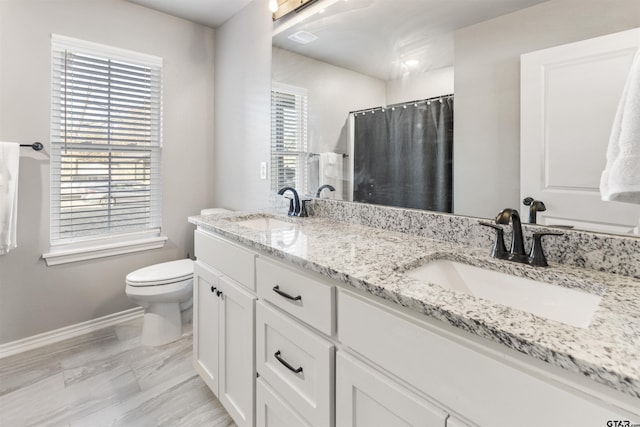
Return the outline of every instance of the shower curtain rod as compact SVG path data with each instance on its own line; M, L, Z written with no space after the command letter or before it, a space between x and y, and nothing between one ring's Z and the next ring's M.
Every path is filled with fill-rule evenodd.
M379 110L383 111L387 109L393 109L401 107L405 108L410 105L416 106L423 103L429 103L433 101L440 101L446 98L453 98L455 94L451 94L443 95L424 99L405 102L383 106L352 111L349 113L356 115L360 113L374 112Z

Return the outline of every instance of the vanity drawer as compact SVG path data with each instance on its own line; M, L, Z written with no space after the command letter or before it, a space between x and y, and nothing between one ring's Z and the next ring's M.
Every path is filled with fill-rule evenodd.
M310 427L310 425L305 421L279 396L259 377L256 381L256 423L257 427Z
M301 324L263 302L257 302L256 307L256 363L258 373L291 407L296 409L312 426L333 426L334 402L333 404L335 351L333 344L322 338Z
M320 331L331 336L335 330L335 286L321 282L309 274L259 257L256 261L258 296L287 312Z
M194 239L195 254L198 259L214 268L249 289L255 292L255 259L257 255L235 244L213 235L196 229Z

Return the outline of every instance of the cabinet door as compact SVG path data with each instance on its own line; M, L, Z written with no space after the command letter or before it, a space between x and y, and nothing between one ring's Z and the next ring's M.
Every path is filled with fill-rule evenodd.
M336 356L336 427L404 426L445 427L447 413L422 399L379 372L339 350Z
M219 286L219 276L212 270L204 266L200 262L196 262L194 266L193 330L193 367L214 394L218 395L219 337L219 299L216 294Z
M220 304L220 344L219 399L237 424L241 427L254 425L254 407L255 385L254 380L256 375L254 354L255 348L254 329L255 303L256 297L243 289L237 284L225 276L221 276L219 286L222 293L219 298Z
M310 425L299 416L294 410L290 408L288 404L259 377L256 387L256 423L257 427L310 427Z

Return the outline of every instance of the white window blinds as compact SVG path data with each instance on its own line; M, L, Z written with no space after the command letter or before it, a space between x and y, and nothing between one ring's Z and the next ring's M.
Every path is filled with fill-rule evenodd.
M308 157L307 126L307 90L277 83L273 83L271 95L271 183L274 192L287 185L296 188L300 194L305 194L307 190Z
M59 36L52 36L51 167L51 245L143 234L159 235L161 223L161 184L160 175L161 137L161 80L162 60L158 58Z

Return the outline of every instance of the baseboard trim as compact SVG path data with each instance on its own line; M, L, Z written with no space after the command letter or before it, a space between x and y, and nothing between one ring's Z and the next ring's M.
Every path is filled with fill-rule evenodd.
M61 328L0 345L0 359L26 351L62 341L71 338L111 326L140 317L144 314L143 307L137 307L131 309Z

